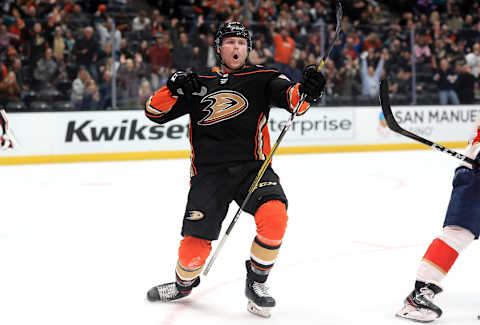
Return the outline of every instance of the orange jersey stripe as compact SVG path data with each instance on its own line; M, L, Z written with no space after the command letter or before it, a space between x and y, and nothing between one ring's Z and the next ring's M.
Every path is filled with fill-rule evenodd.
M300 83L298 83L288 88L286 93L287 97L287 102L289 106L289 110L292 112L294 111L300 100L300 90L299 92ZM309 103L304 101L300 107L299 108L296 115L301 115L305 113L308 109L310 105Z
M236 76L245 75L252 74L262 72L279 72L275 70L256 70L258 71L254 71L242 73L238 73L232 74Z
M263 147L264 147L263 128L264 127L266 123L266 119L263 113L261 113L259 119L257 123L257 127L255 139L255 143L254 154L256 159L259 160L264 160L267 158L265 157Z
M271 151L270 136L267 123L262 129L263 140L263 144L264 144L262 149L265 156L266 158L270 153ZM270 165L272 162L271 160Z

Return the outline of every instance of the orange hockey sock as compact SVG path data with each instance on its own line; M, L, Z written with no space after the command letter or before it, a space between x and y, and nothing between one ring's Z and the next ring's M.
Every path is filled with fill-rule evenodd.
M255 272L266 276L271 268L272 268L278 255L279 251L285 231L288 219L286 211L286 207L284 203L280 201L269 201L260 206L255 215L255 219L257 227L257 235L254 240L251 247L251 263Z
M456 250L439 238L435 238L427 250L422 260L432 265L444 274L447 274L457 258L459 254Z
M190 281L196 278L201 272L207 258L211 250L211 241L189 236L185 236L183 240L181 241L179 249L179 257L176 268L177 279L180 283Z

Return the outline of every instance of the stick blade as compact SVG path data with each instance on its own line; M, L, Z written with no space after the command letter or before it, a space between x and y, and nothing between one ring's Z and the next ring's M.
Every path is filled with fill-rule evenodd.
M403 130L396 121L394 117L393 113L391 109L389 97L389 84L387 79L380 80L380 87L379 98L383 114L389 128L393 131L401 134Z

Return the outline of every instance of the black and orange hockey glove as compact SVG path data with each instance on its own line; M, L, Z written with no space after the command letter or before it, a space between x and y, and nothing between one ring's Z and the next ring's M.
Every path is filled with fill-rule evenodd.
M177 71L170 76L167 82L167 87L171 92L173 96L184 96L189 98L193 95L200 93L202 87L197 74L192 72Z
M310 65L305 67L303 73L303 78L300 87L300 92L307 95L306 101L311 104L315 104L319 101L323 94L324 89L326 82L325 78L322 72L318 71L318 65Z

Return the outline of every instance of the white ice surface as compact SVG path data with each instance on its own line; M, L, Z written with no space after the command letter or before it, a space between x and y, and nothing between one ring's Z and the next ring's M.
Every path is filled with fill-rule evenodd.
M62 325L271 324L365 324L374 325L405 324L409 322L393 317L412 288L418 264L428 245L440 232L449 197L456 160L434 151L389 152L275 156L273 167L280 176L290 203L288 228L279 257L268 282L277 303L271 319L263 319L247 313L244 292L244 260L248 258L251 241L255 234L253 217L243 213L209 274L187 299L167 304L150 304L145 299L146 291L154 285L173 280L182 220L188 188L189 161L185 160L10 166L0 166L0 325ZM480 324L477 315L480 311L479 265L480 247L476 241L461 254L443 283L444 291L436 301L445 311L438 324ZM221 235L238 208L232 203Z

